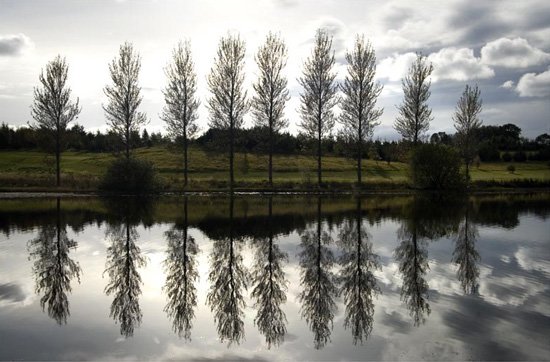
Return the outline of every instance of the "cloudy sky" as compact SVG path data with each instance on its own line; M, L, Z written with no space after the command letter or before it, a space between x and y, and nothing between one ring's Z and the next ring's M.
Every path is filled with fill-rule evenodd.
M373 43L378 59L378 77L385 87L378 104L384 107L381 126L375 131L375 137L392 139L398 137L392 126L397 113L394 107L402 101L401 79L417 50L427 54L434 65L430 103L435 112L429 133L440 131L454 132L451 117L457 100L466 84L479 84L484 102L482 118L486 124L516 123L528 138L550 131L550 3L542 0L504 1L373 1L345 0L167 1L153 0L131 1L0 1L0 121L16 126L29 122L33 88L37 83L41 68L57 54L65 55L70 65L69 82L75 96L79 96L83 110L77 122L92 131L107 129L101 104L106 102L102 89L109 81L108 64L117 54L119 45L125 41L132 41L142 56L141 82L144 99L142 106L149 119L148 130L163 131L163 125L158 116L163 104L161 89L165 86L164 68L169 60L172 49L180 39L189 39L192 43L201 97L200 124L203 131L208 124L206 77L212 65L219 38L229 31L241 33L247 44L246 74L249 87L257 74L253 56L269 30L280 32L290 48L287 72L291 97L286 110L291 132L297 133L299 95L301 90L296 79L300 76L302 63L310 53L316 28L326 28L333 34L339 80L345 76L344 52L352 44L357 33L363 33Z

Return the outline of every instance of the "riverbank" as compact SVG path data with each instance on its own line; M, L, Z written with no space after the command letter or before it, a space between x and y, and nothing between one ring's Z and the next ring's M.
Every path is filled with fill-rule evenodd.
M234 192L328 193L413 192L408 183L408 165L404 163L367 160L363 161L363 182L360 188L356 184L356 164L353 159L329 156L323 158L323 184L320 188L316 183L316 158L299 155L288 156L278 154L274 158L274 183L272 188L267 181L267 155L257 155L236 153ZM0 151L0 192L28 192L97 193L101 178L114 156L108 153L66 152L62 154L62 188L55 187L54 163L51 155L35 151ZM158 191L164 193L199 192L229 192L227 164L227 155L207 153L197 148L191 148L189 155L189 185L184 189L181 155L162 147L138 148L134 156L151 162L155 167L161 187ZM546 162L523 162L512 163L498 162L481 164L471 168L471 190L550 189L550 168ZM508 169L510 163L516 168L512 173Z

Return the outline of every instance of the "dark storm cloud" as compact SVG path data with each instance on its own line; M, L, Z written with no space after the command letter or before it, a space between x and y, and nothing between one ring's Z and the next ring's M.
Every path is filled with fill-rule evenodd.
M462 29L463 33L459 42L463 46L476 47L484 45L486 42L500 37L510 29L510 25L497 17L495 7L499 3L493 2L466 1L459 4L454 10L453 14L449 20L449 29Z
M13 56L18 55L22 53L24 49L30 46L30 39L23 34L18 34L14 35L0 35L0 56Z
M8 283L6 284L1 284L0 287L0 300L5 300L11 302L19 302L24 300L25 298L25 294L24 294L22 289L19 285Z

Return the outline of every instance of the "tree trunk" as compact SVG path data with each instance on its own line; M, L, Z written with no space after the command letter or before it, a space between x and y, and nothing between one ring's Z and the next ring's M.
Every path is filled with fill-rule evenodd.
M466 182L468 185L470 180L469 171L469 164L468 160L465 161L466 171Z
M273 149L273 128L271 123L270 127L269 144L269 184L271 188L273 187L272 170Z
M184 177L184 188L187 188L188 184L188 144L187 135L185 132L185 128L184 131Z
M318 151L317 149L318 156L317 154L318 162L318 186L321 186L322 181L322 177L321 173L322 171L321 158L321 124L319 121L318 140L318 147L317 145Z
M60 132L58 128L56 135L56 186L59 187L60 185Z
M233 122L231 122L230 129L230 158L229 163L230 161L230 190L233 191L234 183L234 127Z
M126 130L126 156L127 162L130 158L130 132L128 128Z
M359 132L358 150L357 165L357 171L358 185L361 186L362 178L362 169L361 171L362 165L362 145L361 132Z

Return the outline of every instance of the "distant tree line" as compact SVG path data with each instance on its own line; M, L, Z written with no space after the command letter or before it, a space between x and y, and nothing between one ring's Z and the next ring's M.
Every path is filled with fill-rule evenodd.
M520 128L512 124L506 124L501 126L481 126L478 133L481 140L478 154L481 162L516 161L550 161L550 134L544 133L532 139L522 137ZM76 124L67 130L62 143L67 150L93 152L110 152L115 153L121 151L117 135L112 132L103 133L86 131L83 126ZM39 130L25 127L14 129L3 123L0 127L0 150L30 150L37 149L50 152L54 151L48 137ZM394 141L376 139L368 141L362 153L363 158L385 162L404 161L410 143L404 140ZM269 132L266 128L255 126L250 128L237 130L235 137L235 150L253 154L268 154L269 148L268 142ZM273 141L273 153L280 155L303 155L310 156L315 150L315 142L302 134L293 135L287 132L275 134ZM225 130L211 128L199 136L188 143L207 152L221 152L226 150L228 135ZM132 133L132 144L134 148L165 146L170 147L180 147L182 141L180 137L173 139L159 132L150 133L145 129L140 133L136 131ZM322 140L322 151L328 155L355 158L353 145L348 138L337 134ZM456 144L456 135L443 132L435 132L429 138L429 143L452 146ZM519 132L509 133L510 128Z

